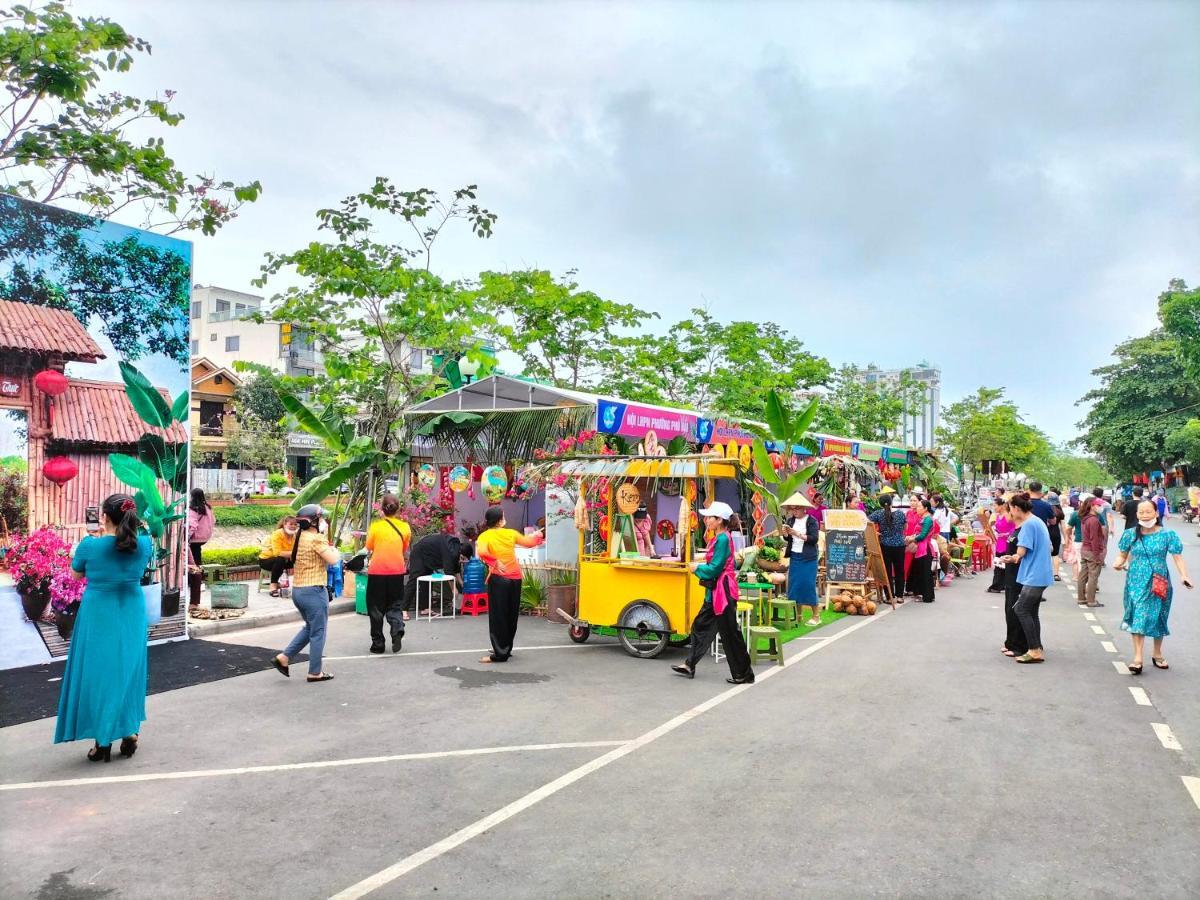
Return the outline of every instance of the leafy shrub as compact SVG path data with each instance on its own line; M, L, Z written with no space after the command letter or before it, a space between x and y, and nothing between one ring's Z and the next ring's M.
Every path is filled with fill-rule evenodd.
M22 532L27 528L28 496L27 479L24 472L0 468L0 514L6 522L10 532Z
M222 506L214 507L216 526L233 527L245 527L274 528L281 518L291 513L290 508L283 506L260 506L247 504L229 507Z
M280 493L287 485L287 477L281 474L269 474L267 481L271 493L276 494Z
M202 555L204 565L238 566L253 565L257 564L261 550L259 547L245 547L233 549L205 549Z

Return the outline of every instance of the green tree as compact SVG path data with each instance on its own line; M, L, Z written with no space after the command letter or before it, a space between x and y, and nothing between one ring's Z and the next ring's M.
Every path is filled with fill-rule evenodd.
M1166 447L1168 452L1175 461L1182 462L1194 468L1200 467L1200 418L1194 418L1187 421L1184 425L1169 436Z
M1073 453L1066 447L1047 445L1045 452L1039 454L1024 469L1031 478L1041 481L1045 486L1055 486L1065 489L1073 486L1090 488L1096 486L1111 485L1115 479L1107 471L1099 461L1091 457Z
M693 309L691 317L673 325L664 337L632 337L621 346L622 360L614 377L601 384L603 390L631 399L667 404L745 420L761 416L772 390L784 396L827 382L833 371L828 361L803 350L803 343L777 324L742 321L720 323L706 309Z
M229 429L225 458L230 463L239 468L278 471L285 466L287 447L287 431L275 421L267 421L247 409L243 408L238 411L236 424Z
M243 367L241 363L236 363L240 369L249 373L235 391L233 399L235 411L239 419L248 414L253 415L262 422L283 430L283 423L288 414L282 400L282 395L295 390L294 379L285 377L264 366L254 364Z
M1084 432L1078 442L1098 456L1110 472L1122 479L1149 469L1164 469L1170 463L1167 440L1184 427L1200 405L1200 384L1186 372L1182 364L1179 342L1160 328L1145 336L1132 339L1117 346L1114 351L1117 362L1094 370L1092 374L1101 380L1100 386L1086 394L1079 403L1092 405L1080 425Z
M312 380L309 404L288 393L282 402L301 428L321 438L338 462L331 471L307 485L299 499L320 499L343 483L352 482L359 491L369 470L395 472L403 463L411 436L405 428L404 410L445 384L446 371L465 353L478 356L483 337L495 324L486 311L473 306L474 286L442 279L429 269L433 245L448 223L464 220L478 237L489 237L497 216L475 203L475 185L460 189L446 202L433 190L400 191L381 176L369 190L346 197L337 208L318 211L319 229L332 235L333 240L311 243L289 254L268 254L258 286L285 270L293 270L302 281L273 298L269 319L303 328L324 354L325 374ZM410 226L419 239L419 249L377 240L378 220ZM429 369L420 364L413 350L437 351L443 362Z
M858 376L864 371L854 366L844 366L834 374L830 391L821 404L815 427L827 433L873 441L887 440L899 427L905 415L918 406L923 396L923 388L904 373L898 386L885 386L878 383L863 383Z
M1183 279L1171 279L1167 290L1159 295L1158 304L1159 316L1164 332L1176 341L1181 359L1192 379L1200 380L1200 289L1189 289Z
M943 425L938 430L938 440L949 455L966 469L975 470L984 459L1005 460L1014 470L1026 470L1049 446L1045 437L1036 429L1023 422L1016 405L1004 400L1004 389L980 387L975 393L943 409Z
M590 291L581 291L571 272L559 280L543 269L508 273L485 272L481 274L478 297L484 307L496 320L497 342L521 357L527 375L548 380L559 387L588 390L612 372L619 362L618 350L623 344L621 330L636 328L657 314L644 312L632 305L605 299Z
M191 271L189 261L171 249L143 242L132 236L119 240L101 240L97 234L98 224L94 219L68 210L38 206L15 197L0 195L0 261L5 271L0 280L0 299L68 310L85 325L95 319L116 350L127 360L137 360L148 354L161 353L186 366L189 360L188 307Z
M101 80L130 71L137 53L149 53L152 47L107 18L73 17L59 1L37 6L16 5L0 12L0 63L9 99L0 109L0 190L48 203L70 203L106 219L130 207L142 211L143 227L168 233L197 229L209 235L234 217L241 206L256 199L262 188L257 181L239 186L208 175L186 177L167 154L162 137L151 136L138 143L128 135L180 124L184 117L171 109L174 91L164 91L161 98L142 99L101 87Z

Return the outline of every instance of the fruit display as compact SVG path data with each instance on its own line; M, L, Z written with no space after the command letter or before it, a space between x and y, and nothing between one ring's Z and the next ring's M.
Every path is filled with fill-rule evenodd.
M875 615L877 610L877 604L863 596L844 590L831 597L833 612L840 612L851 616L864 615Z

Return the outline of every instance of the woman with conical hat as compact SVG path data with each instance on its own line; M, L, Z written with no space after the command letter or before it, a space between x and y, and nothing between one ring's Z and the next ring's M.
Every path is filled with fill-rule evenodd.
M811 611L811 618L804 621L811 627L820 624L816 584L818 565L819 522L809 512L815 505L801 492L797 492L780 504L785 518L779 529L786 541L785 557L788 561L788 598L796 603L799 619L804 620L804 610L807 606Z

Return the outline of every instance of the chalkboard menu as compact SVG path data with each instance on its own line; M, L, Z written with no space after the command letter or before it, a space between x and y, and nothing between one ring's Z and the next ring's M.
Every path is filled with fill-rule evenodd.
M868 565L864 531L831 530L826 532L826 577L828 582L866 583L868 579Z

